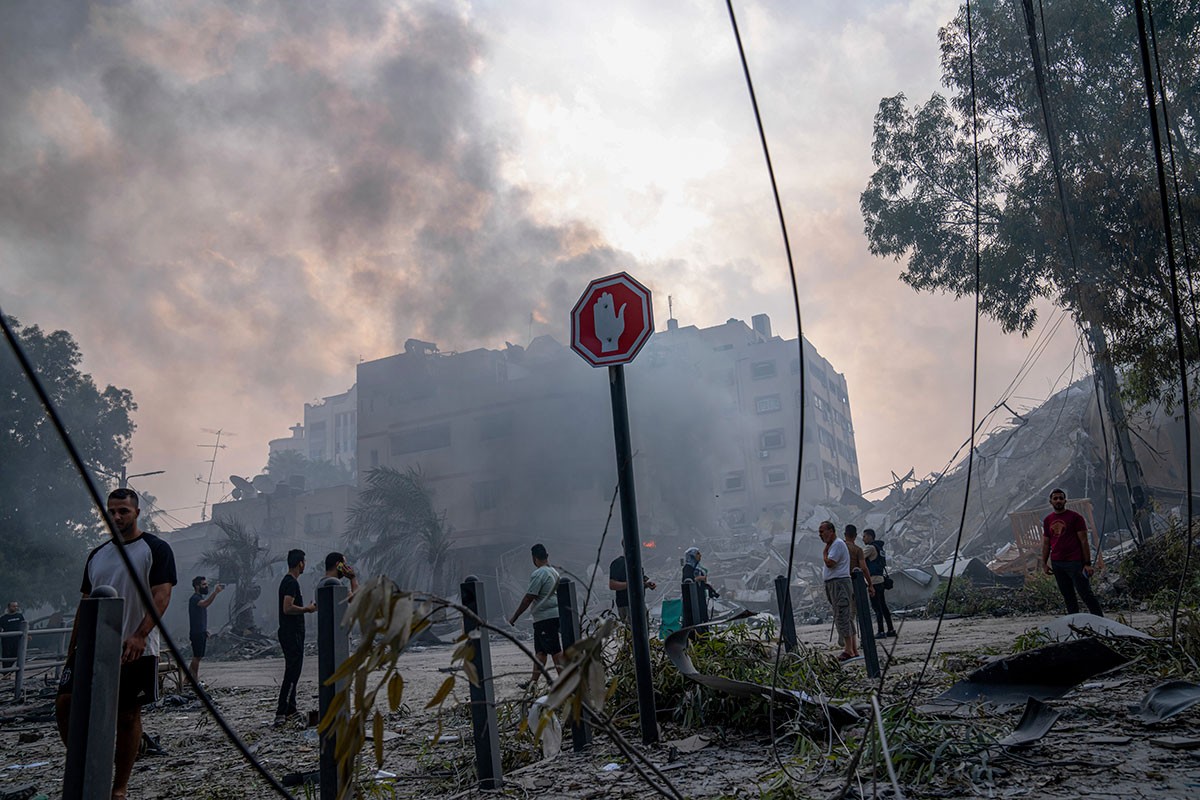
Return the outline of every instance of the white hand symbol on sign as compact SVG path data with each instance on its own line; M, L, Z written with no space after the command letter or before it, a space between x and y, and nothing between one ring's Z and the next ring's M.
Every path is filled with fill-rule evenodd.
M593 307L595 331L601 342L601 353L607 353L617 350L620 337L624 330L625 325L623 317L626 305L622 305L618 313L614 313L614 303L613 296L607 292L602 294Z

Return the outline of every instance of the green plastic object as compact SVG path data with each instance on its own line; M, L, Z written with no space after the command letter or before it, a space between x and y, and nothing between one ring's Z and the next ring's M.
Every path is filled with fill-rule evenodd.
M661 622L659 632L659 640L664 640L672 633L680 629L682 624L682 599L663 599L661 607Z

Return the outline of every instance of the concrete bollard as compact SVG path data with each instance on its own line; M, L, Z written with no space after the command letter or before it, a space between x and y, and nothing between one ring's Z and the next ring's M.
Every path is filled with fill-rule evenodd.
M557 589L561 643L564 651L580 639L580 622L576 586L570 578L561 577ZM579 720L571 720L573 751L578 752L583 751L591 741L591 728L583 714Z
M112 789L117 719L117 703L122 643L124 601L110 586L96 586L88 598L81 601L76 622L76 644L63 790L63 800L108 800Z
M797 646L798 640L795 627L791 596L786 577L782 575L775 577L774 583L779 611L780 627L780 637L787 652L793 652Z
M855 568L852 572L852 583L861 644L868 677L873 679L879 677L880 670L873 625L871 617L871 609L867 586L861 569Z
M324 578L317 587L317 636L318 644L319 716L323 719L337 692L345 688L345 681L340 681L335 685L326 685L326 681L332 676L349 655L349 631L341 623L348 590L337 578ZM321 800L336 800L341 790L349 781L350 776L339 770L335 756L336 746L336 735L332 729L321 735L319 767Z
M469 690L479 790L501 789L504 783L495 706L494 682L490 658L490 645L488 632L485 628L474 642L474 655L472 660L480 685L470 685ZM480 619L487 620L488 616L484 584L476 576L469 576L459 585L462 604ZM470 633L480 627L476 619L464 616L464 633Z

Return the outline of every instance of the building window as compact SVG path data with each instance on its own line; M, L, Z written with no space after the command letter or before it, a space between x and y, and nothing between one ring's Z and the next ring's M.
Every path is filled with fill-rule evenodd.
M836 452L836 441L831 433L823 427L819 427L819 437L821 444L825 445L832 452Z
M828 481L837 484L839 480L839 472L835 466L827 461L822 462L824 478Z
M745 489L744 472L740 471L726 474L724 482L725 491L739 491Z
M784 429L772 429L774 430L763 431L760 435L760 450L766 450L779 449L785 446Z
M513 422L512 412L504 411L483 416L479 418L480 432L480 437L483 441L508 437L512 434Z
M768 466L763 469L764 483L767 486L772 486L784 484L788 483L786 466Z
M449 423L442 424L413 429L390 435L391 452L393 456L442 448L450 446L451 440L451 432Z
M811 481L816 480L817 476L816 468L815 464L809 464L805 466L804 475L805 481Z
M751 368L751 376L753 380L758 380L771 378L775 377L777 373L775 361L762 361L752 363Z
M713 348L714 352L720 352L730 350L734 348L734 344L724 344Z
M327 534L332 533L333 527L333 516L332 512L321 512L323 513L307 514L305 518L305 534Z
M472 487L475 510L479 512L490 510L499 507L505 490L505 483L502 479L475 483Z
M819 396L813 394L813 404L816 409L820 411L825 409L826 405L823 399Z
M756 397L755 402L756 413L761 414L780 411L782 407L780 397L778 394Z

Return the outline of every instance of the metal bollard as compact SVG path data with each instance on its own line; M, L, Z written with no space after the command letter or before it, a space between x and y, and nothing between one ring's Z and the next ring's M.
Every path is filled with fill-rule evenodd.
M856 567L852 572L852 584L861 643L868 677L873 679L879 677L880 673L879 663L871 614L871 608L867 588L862 570Z
M564 651L580 639L580 622L576 589L574 582L570 578L562 577L559 582L557 592L560 626L561 643ZM583 751L591 741L591 728L583 714L579 720L571 720L573 750L577 752Z
M124 601L111 586L96 586L88 598L81 601L76 622L76 643L63 789L63 800L108 800L112 788L117 720L117 703L121 657Z
M794 652L798 641L794 620L791 596L786 577L781 575L775 578L774 583L779 611L780 627L780 636L787 652Z
M23 685L24 681L25 665L27 654L27 642L29 634L29 625L27 621L22 621L17 642L16 652L13 697L13 703L21 703L24 698Z
M478 785L481 790L503 788L503 773L496 715L494 686L490 656L490 645L488 632L485 628L474 642L474 655L472 660L480 685L470 685L469 690L477 769ZM460 586L462 604L480 619L488 619L484 584L476 576L467 576ZM464 633L468 633L480 627L476 619L464 616Z
M349 631L341 623L343 607L349 591L337 578L324 578L317 587L317 618L319 701L319 716L323 720L337 692L345 688L345 679L329 686L326 682L349 656ZM338 769L336 758L336 733L331 729L321 735L319 767L321 800L336 800L340 792L349 781L350 776Z
M696 584L692 579L687 579L682 582L681 588L682 602L682 626L686 628L699 624L700 618L700 613L696 603L696 594L693 590Z

